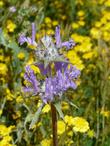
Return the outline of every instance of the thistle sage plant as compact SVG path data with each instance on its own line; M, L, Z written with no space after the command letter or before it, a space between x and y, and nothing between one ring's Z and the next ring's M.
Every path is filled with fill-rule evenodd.
M75 46L75 42L71 39L68 41L63 42L61 39L60 30L60 26L57 26L55 30L55 36L54 41L52 37L47 35L40 39L41 40L37 43L35 40L35 36L36 32L35 29L35 25L36 24L32 23L32 37L27 37L22 34L19 38L19 42L21 46L25 42L36 47L35 52L37 58L37 62L34 64L38 67L43 78L39 80L32 69L28 66L25 67L25 71L24 78L29 84L22 88L24 92L30 93L33 95L38 95L42 98L41 99L44 104L49 103L51 104L52 119L53 131L53 146L57 146L58 145L57 136L57 126L56 121L57 123L56 109L57 109L55 105L57 101L63 101L62 96L65 91L70 88L74 89L74 91L77 87L77 83L76 85L75 81L78 77L80 75L80 71L74 66L70 63L69 62L67 58L60 54L60 50L65 47L66 51L67 51ZM51 66L53 65L54 67Z

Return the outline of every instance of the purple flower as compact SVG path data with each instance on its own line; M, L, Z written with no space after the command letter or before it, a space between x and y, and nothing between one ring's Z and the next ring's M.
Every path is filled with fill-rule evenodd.
M73 40L68 40L70 41L62 42L62 47L66 47L67 51L68 50L74 46L75 46L75 42L74 44Z
M9 9L9 11L13 13L16 12L16 7L15 6L11 6Z
M61 56L59 53L59 49L63 47L66 47L67 50L76 45L75 44L72 39L71 40L63 42L61 40L60 31L60 27L58 26L56 27L55 34L56 44L53 43L52 37L48 36L43 37L40 42L41 44L36 45L38 44L35 41L35 33L36 33L35 29L35 25L36 24L32 23L32 37L26 37L26 36L22 34L19 38L19 41L20 45L21 45L26 42L31 45L37 46L36 52L38 61L39 62L34 64L39 67L40 71L43 76L39 81L37 79L36 81L36 76L34 74L33 70L31 70L30 66L26 66L24 78L29 84L26 85L26 87L24 87L24 92L30 92L33 94L39 94L44 103L50 102L54 102L54 101L58 96L60 100L61 98L63 93L69 88L71 88L75 90L77 87L76 82L75 84L75 79L77 79L80 74L80 71L70 64L69 63L65 57ZM54 69L51 67L52 63L54 63ZM52 75L55 74L54 76Z
M51 68L49 64L46 68L43 63L35 63L35 65L39 68L42 75L52 74L51 73Z
M24 78L27 82L28 80L28 83L30 84L26 85L27 86L23 88L24 92L32 92L33 94L37 94L39 91L39 86L38 88L39 85L38 80L37 82L36 77L33 71L34 70L31 70L30 66L26 66L25 71L26 69L25 75L24 73Z
M37 47L37 43L35 41L35 33L36 35L35 25L36 24L32 23L32 38L28 37L27 37L23 34L21 34L18 40L18 43L19 41L20 45L23 45L25 42L29 44L29 45L33 45L33 46Z
M56 46L57 48L61 48L62 47L60 34L60 26L57 26L55 30L55 34Z
M45 68L44 64L42 63L35 63L35 65L39 68L42 75L46 75L49 74L50 76L51 72L51 68L50 64ZM55 71L61 70L65 70L67 68L68 64L69 63L63 62L54 62L55 67Z
M36 32L35 23L32 23L32 37L31 41L33 42L30 43L34 44L35 40Z
M64 62L56 62L54 63L55 65L55 69L56 71L61 70L65 70L68 65L68 63Z
M53 101L54 95L54 83L52 78L50 77L51 78L46 78L45 81L45 92L43 96L42 97L43 102L45 102L45 103Z
M74 46L75 46L75 44L73 40L70 40L65 42L61 42L60 30L60 26L57 26L55 32L55 33L56 47L59 48L66 47L67 51L68 50Z
M54 77L52 77L46 78L45 83L45 91L43 97L42 95L42 99L45 103L54 101L56 99L53 97L62 95L64 91L65 91L69 88L71 88L76 89L77 87L76 83L73 81L80 75L80 71L75 68L75 67L71 65L70 68L66 67L67 68L63 71L59 70L56 72L56 76Z
M68 68L68 66L64 68L60 69L56 71L56 75L53 77L47 77L43 80L38 82L36 79L36 75L35 77L33 70L30 69L30 66L26 66L26 71L24 77L25 80L28 81L29 84L25 87L23 88L24 92L30 92L35 95L36 94L37 94L41 95L41 99L42 99L44 103L51 102L53 102L54 101L56 96L60 97L59 99L61 99L61 96L68 88L71 88L76 89L77 87L77 86L74 80L77 79L80 74L80 71L75 68L77 67L75 67L71 65L70 64L70 68Z

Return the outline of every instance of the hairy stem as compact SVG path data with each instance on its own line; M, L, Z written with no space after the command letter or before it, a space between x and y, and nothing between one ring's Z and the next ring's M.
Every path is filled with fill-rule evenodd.
M58 146L58 142L57 133L57 114L55 106L54 107L53 103L51 103L51 111L52 119L52 123L53 137L53 146Z

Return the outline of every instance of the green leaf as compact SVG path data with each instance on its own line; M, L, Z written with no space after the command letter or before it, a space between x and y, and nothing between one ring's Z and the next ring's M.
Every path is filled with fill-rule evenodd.
M69 104L74 107L78 109L80 108L72 102L70 101L68 101Z
M12 41L14 42L10 42L8 46L9 48L13 49L13 53L18 54L18 53L20 50L21 49L16 42Z
M61 102L57 102L53 105L55 106L57 111L59 113L60 119L61 117L64 121L64 115L61 108Z
M7 46L7 43L2 31L1 29L0 34L0 44L5 45L3 46Z
M24 127L26 127L26 124L32 120L33 115L34 114L30 113L26 116L24 123Z
M41 104L41 106L40 106L32 119L29 129L31 129L34 125L34 124L38 122L39 117L42 109L44 105L45 104Z

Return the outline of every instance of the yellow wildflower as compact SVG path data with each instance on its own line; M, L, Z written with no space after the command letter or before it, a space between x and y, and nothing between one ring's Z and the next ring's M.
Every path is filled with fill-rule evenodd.
M94 39L98 39L100 36L100 30L96 28L92 28L90 31L91 34Z
M40 34L38 33L36 33L36 39L39 40L40 38Z
M107 0L104 4L105 6L110 7L110 0Z
M32 65L30 64L34 63L34 58L31 56L30 56L28 61L27 62L26 66L27 65Z
M79 22L78 20L78 24L81 26L84 26L85 25L85 21L80 20Z
M98 2L99 4L103 4L105 0L99 0Z
M82 53L90 51L92 47L92 43L90 41L86 40L86 39L85 37L85 41L79 45L78 44L75 48L75 51L80 52L84 52Z
M0 117L2 115L3 111L4 110L0 109Z
M96 56L94 56L94 52L89 52L85 53L82 57L85 59L91 59L91 58Z
M0 61L4 61L4 56L2 55L0 55Z
M67 135L71 137L73 136L73 131L72 130L68 132Z
M106 18L104 17L103 17L100 19L101 23L102 24L106 24L107 22Z
M109 110L103 111L105 110L101 110L100 114L101 112L101 116L102 115L107 118L110 117L110 111Z
M50 139L45 139L41 141L41 146L51 146L52 140Z
M58 21L54 21L56 20L52 21L52 25L55 26L59 25L58 24Z
M12 101L14 97L10 90L7 88L6 91L6 99L10 101Z
M0 63L0 74L2 75L6 75L8 70L7 65L3 63Z
M3 1L0 1L0 7L3 7L4 3Z
M110 24L108 23L106 23L102 29L104 31L109 31L110 29Z
M9 135L11 132L14 127L15 129L15 126L6 127L5 125L0 125L0 136L2 139L0 141L0 146L12 146L11 141L12 141L12 137Z
M8 20L7 23L7 28L9 32L14 32L15 28L16 28L16 24L14 23L10 20Z
M80 117L76 117L74 118L73 119L73 125L74 125L73 129L75 132L79 132L84 133L88 131L89 129L89 124L84 118Z
M66 126L64 122L63 121L59 121L57 122L58 128L58 134L60 135L64 133L65 131Z
M24 52L19 52L17 56L20 60L24 59L25 55Z
M36 73L40 73L40 71L38 67L34 65L32 65L30 66L32 70Z
M109 11L105 11L104 17L102 17L106 19L107 20L105 21L110 20L110 12Z
M8 135L8 136L3 137L1 141L0 142L0 146L12 146L12 144L10 142L12 141L12 137Z
M47 30L46 34L47 32L47 35L51 35L55 33L54 32L52 29L48 29L50 30Z
M91 138L92 138L96 135L95 134L94 130L89 130L87 133L87 135Z
M104 31L102 37L103 35L103 38L104 40L109 42L110 40L110 33L106 31Z
M75 51L74 50L70 50L69 52L68 50L67 57L73 65L74 65L79 69L81 70L84 69L84 65L82 61Z
M102 25L103 24L99 21L96 21L95 23L95 27L100 28Z
M67 122L68 126L72 126L74 121L72 120L74 120L72 116L70 116L66 115L64 118L66 124Z
M43 107L42 112L43 113L48 113L50 110L50 106L51 105L47 104Z
M28 48L33 49L33 50L36 49L36 46L28 43L27 46L28 44Z
M24 78L24 72L21 72L20 75L20 77Z
M22 103L23 102L23 98L20 94L16 99L17 104L18 103Z
M12 129L16 127L15 126L11 126L7 127L4 125L0 125L0 135L4 136L9 134L10 132L11 134Z
M82 10L78 11L77 15L80 17L84 16L85 14L86 13Z
M84 39L86 39L82 36L75 33L76 34L72 34L71 37L75 42L80 43L84 42Z
M72 25L71 25L73 29L78 29L79 28L79 24L77 23L72 23Z
M44 21L46 24L47 22L47 24L52 22L50 18L48 17L46 17Z

